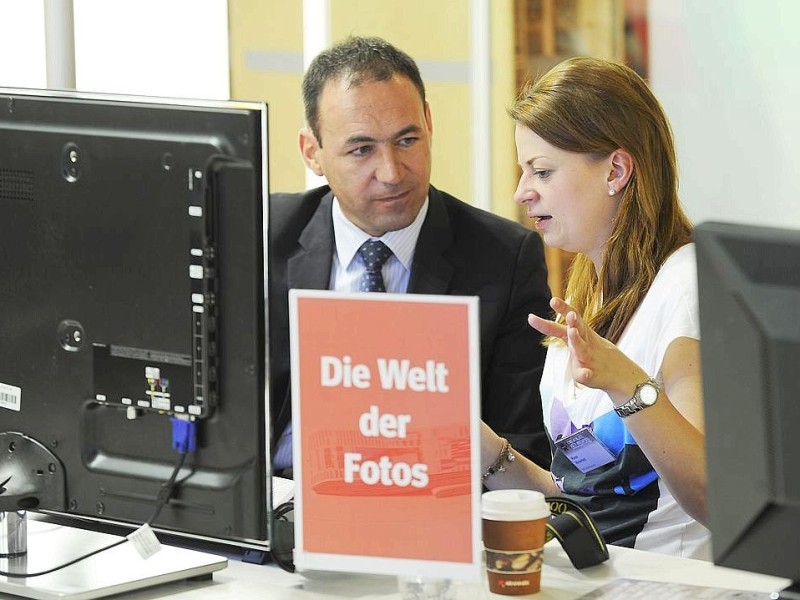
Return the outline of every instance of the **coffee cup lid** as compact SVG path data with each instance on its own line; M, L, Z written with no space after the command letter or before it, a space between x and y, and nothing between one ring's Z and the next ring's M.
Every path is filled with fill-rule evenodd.
M482 518L490 520L502 521L533 520L548 517L551 513L543 493L537 491L520 489L491 490L482 494L481 504L482 508Z

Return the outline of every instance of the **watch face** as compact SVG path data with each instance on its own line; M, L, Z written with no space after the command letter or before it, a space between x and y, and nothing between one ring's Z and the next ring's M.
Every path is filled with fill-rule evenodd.
M658 389L653 385L648 383L642 386L639 391L639 398L642 403L646 406L651 406L656 402L658 395Z

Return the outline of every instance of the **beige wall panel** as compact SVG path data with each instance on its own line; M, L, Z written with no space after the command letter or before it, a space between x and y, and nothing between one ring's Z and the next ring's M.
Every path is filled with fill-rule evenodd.
M469 88L467 84L426 83L426 91L431 109L433 125L432 175L431 184L467 202L472 202L471 161L471 145Z
M332 39L336 41L351 35L379 36L396 45L414 58L421 70L431 108L434 128L432 184L468 202L472 202L471 173L470 92L468 79L470 45L469 0L331 0Z
M278 50L302 52L303 47L302 26L302 0L228 0L230 37L231 48L265 48Z
M350 35L376 35L385 38L410 54L419 64L425 79L434 124L432 184L472 203L472 157L471 108L469 80L470 38L470 0L330 0L332 39L338 40ZM302 2L298 0L229 0L231 74L231 96L236 99L268 101L270 108L270 171L272 191L299 191L305 188L305 172L297 150L297 131L304 124L300 88L302 73ZM481 140L492 145L492 210L513 219L516 214L511 198L516 182L516 157L513 142L513 125L504 112L513 97L513 0L491 0L492 35L492 140ZM288 62L297 66L294 71L287 67Z
M408 53L416 60L467 60L469 56L469 0L331 0L332 24L332 38L337 40L350 35L366 35L383 37Z
M301 92L303 39L302 28L302 2L298 0L229 0L231 91L232 98L243 100L263 100L269 104L270 191L299 191L305 188L305 172L297 147L297 134L304 122Z
M513 197L519 173L514 138L514 123L506 112L513 102L516 93L514 48L514 13L513 0L492 0L491 43L492 69L492 113L491 117L492 143L492 212L516 221L519 213Z
M239 84L237 98L247 100L265 100L269 106L269 158L270 192L291 192L305 190L305 172L298 148L298 132L304 124L303 109L300 92L301 78L299 74L255 73Z

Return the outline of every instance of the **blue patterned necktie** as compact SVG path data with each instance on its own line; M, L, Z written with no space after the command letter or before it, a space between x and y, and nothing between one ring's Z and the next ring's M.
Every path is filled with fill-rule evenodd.
M359 255L361 256L366 266L366 270L360 281L359 290L365 292L384 292L386 291L382 273L382 266L391 255L392 257L392 252L382 241L376 240L367 240L358 250Z

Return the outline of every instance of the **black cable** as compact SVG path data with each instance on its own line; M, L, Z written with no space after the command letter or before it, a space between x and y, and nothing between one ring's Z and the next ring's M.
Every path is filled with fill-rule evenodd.
M110 544L110 545L97 549L61 565L42 571L34 573L20 573L8 572L0 570L0 576L11 578L28 578L42 576L66 568L100 553L111 549L129 541L127 537L125 537ZM187 454L186 452L182 452L176 464L168 481L162 484L161 489L157 497L158 502L153 513L146 523L148 526L153 524L163 508L167 503L172 495L177 477L185 461Z
M63 564L50 569L34 573L17 573L0 571L0 576L4 576L10 578L25 578L41 576L57 571L70 566L107 550L109 550L128 541L126 537L109 545L93 551Z
M158 502L153 513L146 523L148 525L152 525L155 521L163 508L168 502L172 495L176 482L177 477L185 462L187 452L181 452L177 462L174 467L171 475L167 482L163 483L157 497Z
M287 501L274 509L273 514L273 537L270 541L270 553L274 562L282 569L291 573L295 572L295 566L293 562L293 552L295 544L294 533L294 504L293 499Z

